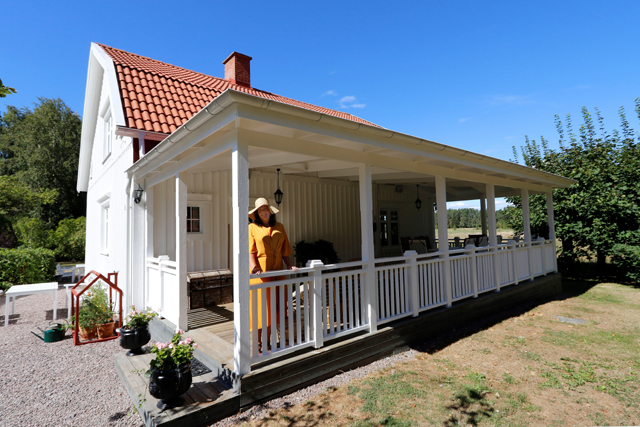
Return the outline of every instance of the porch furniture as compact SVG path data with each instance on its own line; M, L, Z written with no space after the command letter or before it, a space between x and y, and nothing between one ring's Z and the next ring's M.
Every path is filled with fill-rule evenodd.
M76 279L79 279L80 277L85 275L85 264L76 264L73 268L72 282L76 282Z
M414 250L420 254L437 251L433 248L428 236L419 236L409 240L409 249L403 249L403 254L405 250Z
M56 266L56 273L58 276L71 278L74 277L75 267L73 266L62 266L59 262ZM71 280L74 281L75 283L75 280Z
M208 271L193 272L187 273L187 278L189 294L189 309L205 307L212 304L219 305L233 302L233 274L228 268Z
M12 307L11 314L13 315L15 311L15 299L17 296L21 296L47 292L53 292L54 296L53 307L53 320L57 320L57 298L58 282L50 282L48 283L44 283L12 286L6 293L5 308L5 327L8 327L9 313L9 303L11 302Z

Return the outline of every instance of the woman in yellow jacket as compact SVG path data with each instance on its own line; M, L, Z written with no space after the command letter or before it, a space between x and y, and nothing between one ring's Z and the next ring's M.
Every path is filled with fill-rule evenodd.
M276 208L271 206L266 198L258 198L255 203L255 208L249 212L249 218L253 221L249 225L249 246L251 274L258 275L263 272L283 270L283 262L287 269L297 272L298 268L292 265L290 257L292 250L284 226L276 220L276 214L280 211ZM271 308L272 294L271 289L266 290L266 325L269 336L272 322L277 325L277 319L280 319L280 310L287 310L285 298L285 307L279 307L279 287L275 287L274 297L276 305L276 320L271 318ZM262 338L262 308L261 303L263 290L258 290L256 295L258 304L258 313L251 312L251 324L253 330L253 316L257 314L257 321L259 334L258 339L261 344ZM283 279L284 276L276 277L259 278L251 279L250 284L256 284ZM255 295L251 295L252 301Z

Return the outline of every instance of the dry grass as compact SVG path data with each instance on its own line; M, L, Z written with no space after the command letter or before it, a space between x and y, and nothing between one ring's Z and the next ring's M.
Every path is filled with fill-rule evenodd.
M351 426L494 425L498 426L541 425L640 425L639 391L640 341L640 290L611 283L584 283L568 282L564 288L572 292L567 298L552 301L529 310L523 309L504 320L496 322L482 329L463 331L438 343L431 343L412 361L398 364L373 376L340 388L334 388L304 404L272 412L264 419L250 424L262 426ZM560 323L555 315L586 320L583 324Z
M456 229L448 229L448 238L451 239L458 237L462 240L467 237L471 234L482 234L482 230L474 228L458 228ZM498 235L502 235L505 240L513 236L513 229L498 229L497 232ZM436 228L436 238L438 238L438 231Z

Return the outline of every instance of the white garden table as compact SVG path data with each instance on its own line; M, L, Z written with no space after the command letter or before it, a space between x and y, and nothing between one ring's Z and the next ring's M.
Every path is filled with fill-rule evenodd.
M6 297L5 304L5 327L8 327L9 313L9 303L12 302L12 307L11 314L13 315L15 311L15 298L18 296L29 295L39 293L50 292L54 292L53 315L53 320L57 320L57 298L58 282L51 282L49 283L45 283L22 285L14 285L5 293Z

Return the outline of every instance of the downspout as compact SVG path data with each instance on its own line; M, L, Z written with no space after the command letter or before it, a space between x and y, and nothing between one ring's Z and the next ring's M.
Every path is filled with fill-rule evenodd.
M131 197L133 190L133 186L135 182L132 174L127 174L127 180L128 178L127 186L128 190L126 196L126 223L127 241L125 255L126 258L124 275L126 291L125 293L127 306L126 307L127 312L131 302L132 292L131 261L131 248L132 244L131 223Z

